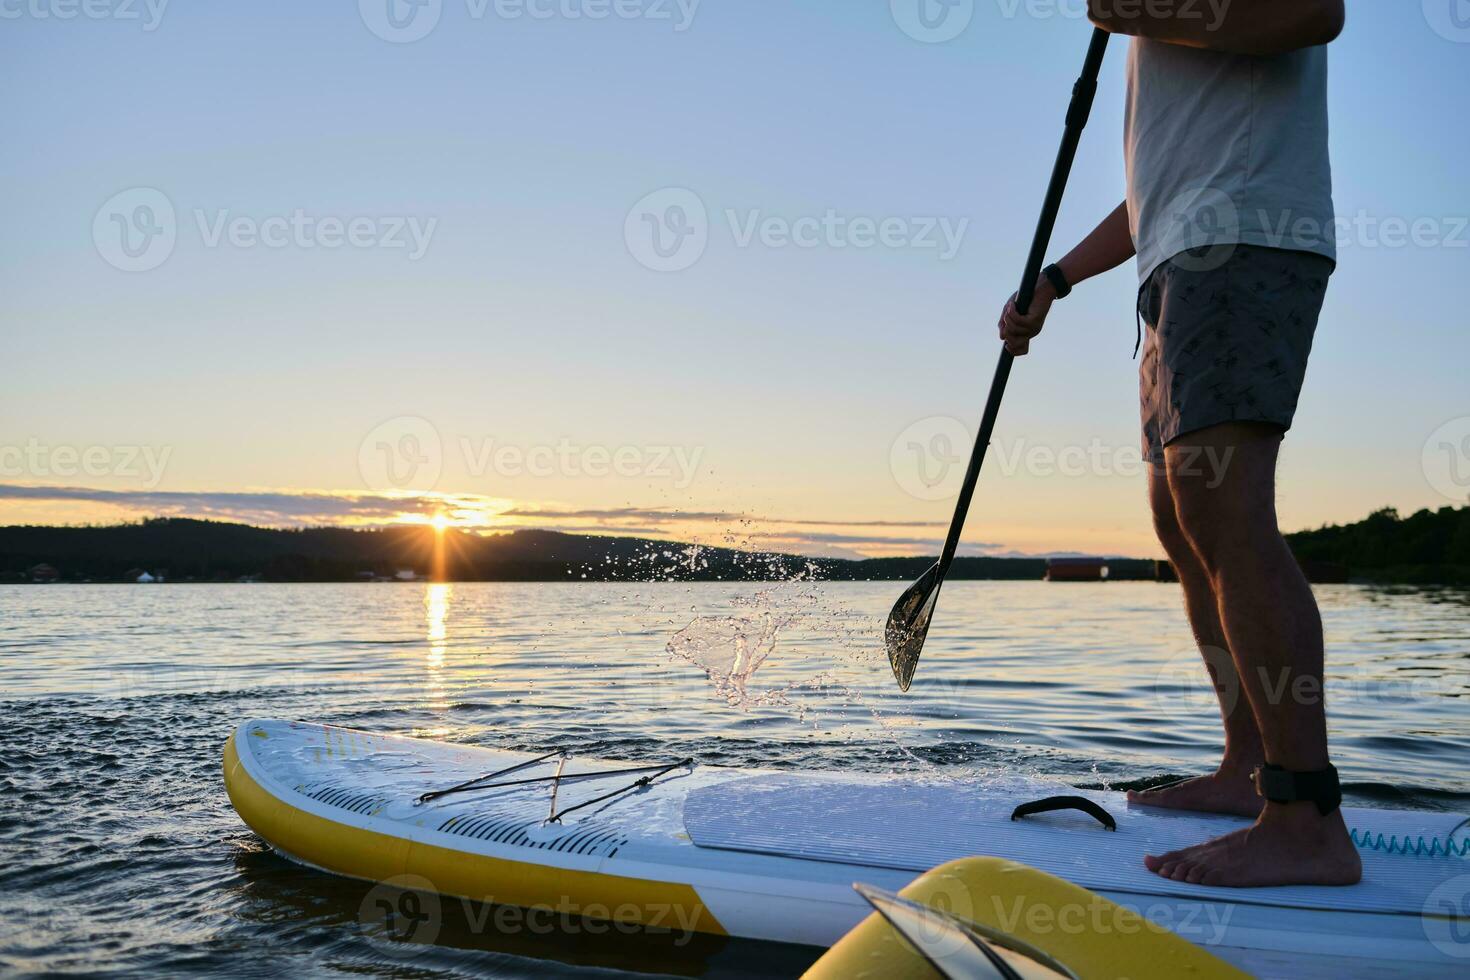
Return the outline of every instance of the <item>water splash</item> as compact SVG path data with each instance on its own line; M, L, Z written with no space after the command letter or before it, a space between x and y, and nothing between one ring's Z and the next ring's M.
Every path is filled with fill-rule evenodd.
M759 692L753 699L749 692L749 684L754 675L776 649L782 631L795 627L819 600L820 594L808 579L799 579L758 590L754 594L734 598L735 612L720 616L697 616L669 640L667 650L674 657L692 664L705 672L713 685L716 695L723 698L733 707L748 707L754 703L768 704L781 699L776 689Z
M875 732L906 760L905 771L936 769L905 745L906 720L886 717L862 692L859 679L886 661L876 623L830 596L816 579L816 569L808 567L803 573L731 600L732 610L722 615L699 615L672 636L665 647L672 659L700 668L711 682L714 695L739 711L776 710L830 739L834 735L847 744L866 742ZM757 683L756 673L765 669L769 683Z

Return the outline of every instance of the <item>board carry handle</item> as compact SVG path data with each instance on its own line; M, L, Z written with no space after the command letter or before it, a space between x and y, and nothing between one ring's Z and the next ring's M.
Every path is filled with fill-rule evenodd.
M1012 813L1010 819L1013 821L1036 814L1064 810L1076 810L1086 813L1097 820L1109 831L1117 831L1116 820L1100 805L1086 798L1078 796L1056 796L1021 804Z

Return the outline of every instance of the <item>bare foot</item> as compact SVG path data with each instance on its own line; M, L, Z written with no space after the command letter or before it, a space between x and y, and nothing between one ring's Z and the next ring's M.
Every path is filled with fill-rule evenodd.
M1222 768L1214 774L1192 778L1142 791L1128 791L1127 796L1129 803L1164 808L1231 814L1253 818L1261 814L1265 801L1257 794L1250 777L1251 768Z
M1255 825L1208 842L1159 856L1146 856L1144 865L1157 874L1176 881L1226 887L1259 887L1293 885L1350 885L1362 880L1361 860L1348 834L1339 810L1323 818L1312 803L1271 804L1266 807Z

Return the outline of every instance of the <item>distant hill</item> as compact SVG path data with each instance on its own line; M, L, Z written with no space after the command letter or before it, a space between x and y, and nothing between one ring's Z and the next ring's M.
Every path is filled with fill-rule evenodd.
M61 581L134 581L143 571L173 581L232 581L243 577L272 581L344 581L392 577L407 570L426 577L434 572L435 536L428 527L408 526L368 530L326 528L276 529L193 519L157 518L129 524L79 527L0 526L0 578L18 582L53 575ZM525 530L486 536L451 530L444 535L443 577L456 581L757 580L784 579L807 573L827 580L913 580L935 559L922 557L854 561L759 553L637 538L569 534L542 530ZM958 557L951 578L1039 580L1047 567L1045 558ZM1152 562L1114 562L1118 577L1152 577Z
M96 527L0 526L0 573L13 579L40 564L52 566L64 580L123 581L145 570L171 580L224 581L253 576L268 581L348 581L361 578L392 577L404 570L426 576L435 570L436 534L426 526L360 530L330 528L276 529L193 519L157 518L137 523ZM541 530L525 530L487 537L451 529L443 534L443 576L451 580L562 581L569 579L746 578L795 575L807 562L794 556L757 556L729 549L706 549L643 539L575 535Z

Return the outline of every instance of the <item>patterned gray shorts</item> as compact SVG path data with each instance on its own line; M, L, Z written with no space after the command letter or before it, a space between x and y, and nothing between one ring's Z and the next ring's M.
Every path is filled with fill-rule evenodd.
M1161 463L1165 446L1183 435L1232 420L1261 422L1291 428L1333 262L1317 254L1241 244L1188 250L1160 266L1139 290L1138 313L1147 327L1140 367L1140 391L1144 456L1150 462Z

